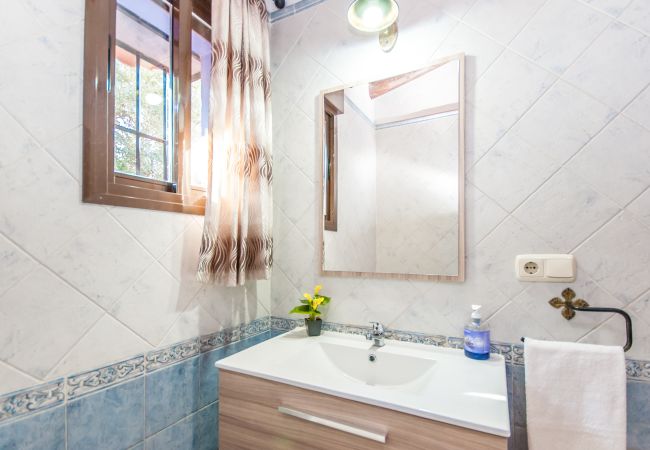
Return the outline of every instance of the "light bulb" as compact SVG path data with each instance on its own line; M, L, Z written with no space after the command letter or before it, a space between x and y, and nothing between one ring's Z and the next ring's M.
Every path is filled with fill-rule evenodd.
M397 3L393 0L354 0L348 10L348 22L355 28L364 32L378 32L392 25L398 19L399 9Z
M382 22L383 16L383 12L378 6L372 5L367 8L363 13L362 20L365 27L371 28L375 28Z

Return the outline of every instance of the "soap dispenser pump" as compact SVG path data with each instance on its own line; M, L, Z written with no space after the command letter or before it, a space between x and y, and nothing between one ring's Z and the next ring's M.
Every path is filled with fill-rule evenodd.
M472 305L472 310L471 319L464 329L464 352L466 356L472 359L481 360L489 359L490 355L490 332L487 325L481 323L481 312L480 314L481 305Z

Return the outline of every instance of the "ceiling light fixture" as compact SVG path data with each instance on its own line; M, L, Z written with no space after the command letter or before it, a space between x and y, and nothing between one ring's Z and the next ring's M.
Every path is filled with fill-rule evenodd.
M355 0L350 6L348 10L348 22L355 28L361 31L368 32L378 32L391 26L397 20L399 13L399 9L395 0Z

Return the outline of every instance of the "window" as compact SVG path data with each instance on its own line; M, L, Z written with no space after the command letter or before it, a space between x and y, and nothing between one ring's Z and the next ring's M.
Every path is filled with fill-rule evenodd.
M208 0L86 0L84 91L84 166L83 199L87 202L200 214L204 212L207 179L209 98L211 54Z
M328 231L337 231L337 121L336 116L342 112L327 97L327 95L333 96L337 93L332 94L326 94L324 102L324 121L323 152L323 178L325 187L323 203L324 207L324 229Z

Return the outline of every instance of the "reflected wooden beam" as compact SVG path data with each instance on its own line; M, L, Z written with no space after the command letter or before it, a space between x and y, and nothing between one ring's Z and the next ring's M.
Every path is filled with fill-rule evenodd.
M441 63L421 69L384 79L369 83L369 95L371 99L373 99L385 94L401 86L430 72L447 63L449 61L445 61Z

